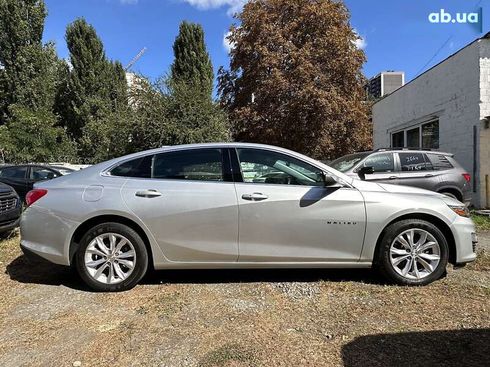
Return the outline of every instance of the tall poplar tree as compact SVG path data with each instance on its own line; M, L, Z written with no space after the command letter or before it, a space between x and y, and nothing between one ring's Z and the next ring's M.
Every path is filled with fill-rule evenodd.
M0 124L4 124L9 114L8 107L15 103L22 103L31 107L39 107L41 103L45 102L46 96L53 89L48 87L48 91L41 88L34 88L40 84L47 84L42 82L52 65L52 51L49 45L45 47L41 44L45 18L47 13L44 1L32 0L0 0Z
M171 67L171 79L175 82L183 82L187 84L193 84L198 85L202 88L204 92L212 94L214 76L213 69L209 55L206 49L204 38L204 32L201 25L184 21L180 24L179 33L174 42L173 48L175 59Z
M200 25L186 22L182 22L179 28L179 33L175 40L173 47L175 59L171 67L170 77L164 82L168 93L165 99L167 115L168 133L168 141L175 144L222 141L229 139L229 132L226 115L212 97L214 76L212 64L204 41L204 31Z
M75 140L79 141L83 134L84 127L90 122L96 122L100 121L120 107L126 107L127 103L126 92L126 81L124 71L120 63L109 62L105 54L103 45L94 28L81 17L68 26L66 32L66 38L71 64L67 73L67 84L60 90L59 103L59 111L67 128L69 133Z
M74 150L63 129L59 127L57 118L53 111L56 91L59 85L62 65L56 54L53 43L41 44L45 18L47 14L44 2L40 0L0 0L0 149L2 158L10 162L54 161L65 160L73 156Z

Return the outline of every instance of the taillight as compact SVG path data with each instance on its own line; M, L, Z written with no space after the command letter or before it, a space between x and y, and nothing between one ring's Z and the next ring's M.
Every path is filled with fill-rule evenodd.
M469 184L471 180L471 175L467 173L464 173L462 174L465 179Z
M26 202L27 206L30 206L31 205L41 198L47 194L48 190L44 189L34 189L30 191L29 191L26 196Z

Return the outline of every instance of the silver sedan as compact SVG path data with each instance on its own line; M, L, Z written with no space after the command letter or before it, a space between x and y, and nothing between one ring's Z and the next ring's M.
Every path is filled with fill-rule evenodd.
M408 285L425 285L441 277L448 263L463 264L474 260L476 240L474 225L465 206L453 198L421 189L361 181L347 176L315 160L297 153L273 146L239 143L218 143L165 147L115 159L39 184L26 197L28 207L23 214L21 222L21 247L27 256L39 256L54 263L75 267L83 280L93 289L103 291L118 291L130 289L142 279L151 263L155 269L242 268L377 268L393 282Z

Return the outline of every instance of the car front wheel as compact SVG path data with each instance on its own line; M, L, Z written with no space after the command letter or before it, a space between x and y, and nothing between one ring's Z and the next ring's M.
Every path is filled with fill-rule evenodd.
M91 288L97 291L123 291L133 288L145 274L148 266L148 254L144 243L138 233L128 226L118 223L103 223L92 228L83 237L76 255L76 268L83 281Z
M413 219L408 219L391 224L387 229L381 241L378 256L377 262L381 270L386 277L398 284L405 285L426 285L438 279L445 273L449 255L449 251L447 241L444 235L436 226L429 222L423 220Z

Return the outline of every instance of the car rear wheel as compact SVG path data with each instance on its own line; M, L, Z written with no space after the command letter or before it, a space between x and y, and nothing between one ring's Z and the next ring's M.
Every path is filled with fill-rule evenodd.
M381 270L387 278L398 284L405 285L426 285L440 278L445 272L448 261L448 257L449 253L447 241L444 235L436 226L429 222L423 220L413 219L399 221L393 224L388 227L381 241L378 256L377 262Z
M138 233L128 226L118 223L103 223L92 228L83 237L76 255L76 268L83 281L91 288L97 291L123 291L133 288L145 274L148 266L148 254L144 243Z

